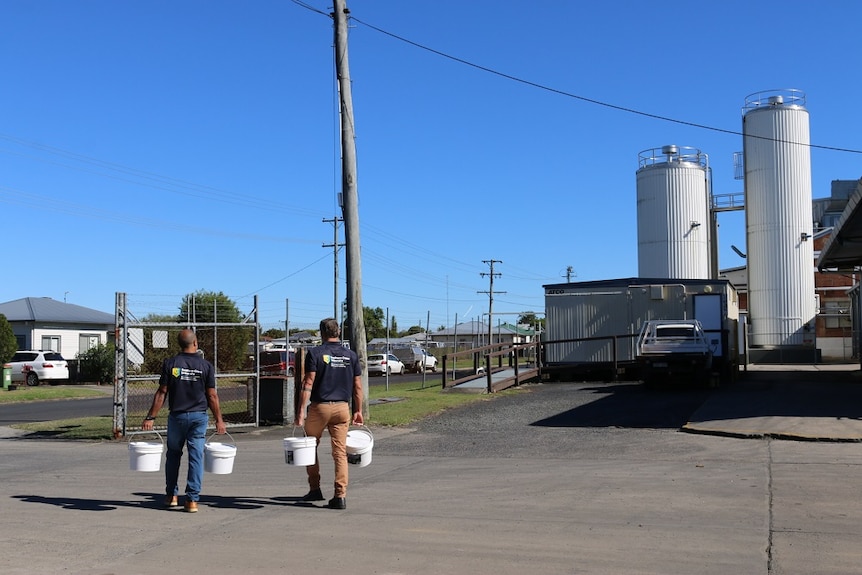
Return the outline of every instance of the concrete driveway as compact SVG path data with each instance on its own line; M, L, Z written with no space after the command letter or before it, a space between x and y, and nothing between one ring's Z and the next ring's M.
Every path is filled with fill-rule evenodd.
M639 414L638 405L657 409L637 387L576 383L531 386L518 393L449 412L406 429L371 428L375 437L372 465L352 468L347 511L335 511L297 501L307 489L304 469L285 465L281 440L291 429L273 428L233 433L238 448L233 474L205 476L200 512L193 514L161 509L162 473L130 472L126 443L90 443L0 438L3 533L0 543L0 570L5 574L147 574L178 570L191 574L333 573L428 574L474 573L715 574L842 574L859 572L862 507L860 503L862 448L848 431L834 441L821 432L819 441L794 441L767 433L734 434L733 428L767 416L779 431L810 416L801 406L818 406L809 429L823 424L834 433L844 424L855 429L859 416L855 365L831 374L790 372L785 378L773 371L717 393L684 398L692 420L677 425L676 417ZM325 495L331 496L332 470L327 448L321 448ZM751 393L765 394L771 389L774 397L745 401Z

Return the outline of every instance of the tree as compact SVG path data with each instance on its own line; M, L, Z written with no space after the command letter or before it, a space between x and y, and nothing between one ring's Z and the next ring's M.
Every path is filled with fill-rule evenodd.
M545 322L545 318L538 318L534 312L523 312L518 318L517 323L520 325L528 325L534 327L538 325L541 330L544 326Z
M373 308L363 306L363 314L367 341L376 338L382 338L386 336L385 313L381 307Z
M262 333L261 335L275 339L285 338L285 333L283 329L277 328L270 328Z
M236 323L241 321L242 315L235 303L222 292L210 292L202 290L184 296L180 306L179 322L200 323L225 322Z
M254 339L250 323L249 328L237 327L218 328L218 333L214 327L197 327L195 330L200 348L208 359L216 363L218 371L232 371L242 367L248 354L248 342ZM242 321L243 315L235 303L222 292L212 292L200 290L183 297L180 307L178 322L188 322L190 326L199 323L238 323ZM218 345L218 354L215 353L216 340Z
M84 381L95 381L100 385L113 383L115 372L115 347L113 343L100 344L84 352L80 352L76 355L79 362L80 374Z
M390 336L394 337L398 337L397 321L394 315L393 314L390 318L390 325L389 332Z
M5 315L0 314L0 365L4 364L10 360L17 350L17 341L14 335L14 332Z
M180 352L177 339L179 329L189 326L195 329L200 348L207 359L214 363L219 371L224 372L234 371L243 367L248 355L248 343L254 339L253 325L224 327L200 326L195 324L214 323L241 323L243 316L236 304L221 292L209 292L201 290L183 297L177 315L169 316L152 314L144 318L142 322L160 322L168 325L144 328L144 363L142 367L142 373L159 373L164 360ZM167 348L153 348L153 333L159 331L168 331ZM218 353L215 348L217 341Z

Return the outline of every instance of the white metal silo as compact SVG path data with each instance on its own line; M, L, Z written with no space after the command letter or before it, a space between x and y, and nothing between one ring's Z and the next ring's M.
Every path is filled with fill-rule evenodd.
M638 277L651 278L710 279L710 230L708 156L695 148L669 145L640 152L637 181Z
M750 344L754 347L772 347L810 345L814 343L814 320L816 313L814 278L812 202L809 119L804 93L797 90L771 90L748 95L743 111L743 122L748 284L748 301Z

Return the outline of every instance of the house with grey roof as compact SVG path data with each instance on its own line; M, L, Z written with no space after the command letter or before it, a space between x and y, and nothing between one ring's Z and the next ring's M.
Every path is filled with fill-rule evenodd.
M459 347L473 348L488 345L489 330L491 338L490 343L522 344L532 342L536 334L533 329L507 323L502 323L489 329L488 324L482 321L461 322L450 328L442 329L430 334L431 339L445 345L455 345Z
M67 359L74 359L79 352L86 351L95 346L113 341L114 337L115 319L113 314L59 301L45 297L27 297L0 304L0 314L4 315L11 326L20 350L35 349L58 351Z

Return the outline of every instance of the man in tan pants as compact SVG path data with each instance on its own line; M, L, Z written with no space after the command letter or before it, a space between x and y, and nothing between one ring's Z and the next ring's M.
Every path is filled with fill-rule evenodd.
M346 449L347 434L350 424L361 425L364 421L362 413L363 394L360 362L355 352L342 346L340 342L340 331L337 320L328 317L320 322L320 335L323 343L309 350L306 355L305 372L295 419L297 426L304 427L307 435L316 437L318 445L324 429L328 429L331 439L331 447L335 473L334 496L328 503L330 509L346 509L346 494L348 482L348 467ZM320 488L320 465L316 455L314 464L306 468L310 491L303 497L303 501L323 501L324 497ZM350 404L351 400L353 405L352 416ZM307 417L304 415L307 403Z

